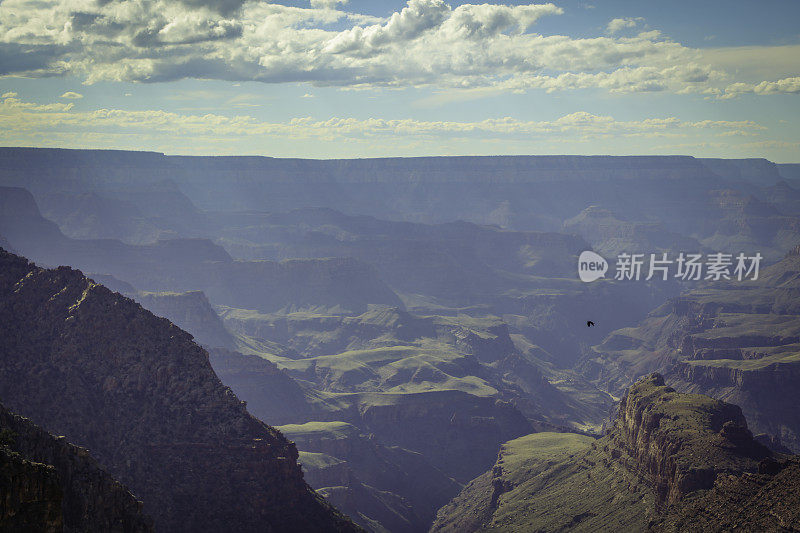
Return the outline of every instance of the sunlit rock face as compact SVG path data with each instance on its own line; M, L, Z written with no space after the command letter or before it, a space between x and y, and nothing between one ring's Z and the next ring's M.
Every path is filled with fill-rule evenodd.
M588 531L675 531L687 526L695 532L703 529L691 524L692 513L700 514L704 526L714 528L716 522L745 527L759 524L775 528L777 524L797 524L797 510L782 505L774 516L744 507L748 502L757 502L763 491L769 491L771 501L795 501L799 481L797 459L777 455L753 439L739 407L704 396L679 393L664 384L663 376L654 373L632 385L620 402L619 413L606 436L598 438L569 433L536 433L505 443L493 469L471 481L463 492L438 512L432 531L548 531L565 530Z

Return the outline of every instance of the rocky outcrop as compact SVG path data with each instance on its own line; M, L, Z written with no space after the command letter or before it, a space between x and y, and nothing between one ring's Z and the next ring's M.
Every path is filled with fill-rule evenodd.
M700 389L722 389L735 386L741 393L757 393L765 391L775 395L790 394L800 379L800 370L799 365L774 363L767 368L750 369L746 366L735 367L727 366L714 366L692 361L682 361L673 366L670 378L677 382L685 384L690 383Z
M718 477L712 489L688 501L672 510L668 515L650 526L652 531L697 533L739 531L800 531L800 460L795 457L790 459L768 460L762 462L758 472L739 475L723 475Z
M0 512L0 529L9 530L64 531L68 532L99 531L134 533L153 531L152 519L142 513L142 504L122 485L105 472L90 455L88 450L71 445L62 437L54 437L27 420L13 414L0 405L0 453L2 457L2 482L3 508Z
M692 516L685 509L703 509L701 502L709 503L708 517L726 506L753 501L760 488L772 483L765 478L753 485L753 476L774 475L781 467L781 458L753 439L739 407L704 396L679 393L665 385L662 375L652 374L634 384L621 401L615 422L607 435L599 439L573 434L537 433L504 444L493 469L472 481L460 495L439 511L432 531L620 531L671 530L666 526ZM782 490L790 502L797 498L791 493L800 487L795 479L773 485L772 502L779 502ZM798 527L796 512L781 509L778 519L789 529ZM732 484L741 488L741 493L728 487Z
M764 187L763 192L765 199L774 205L782 214L795 216L800 215L800 188L798 188L799 182L792 184L787 181L782 179L770 187Z
M144 503L145 512L153 516L157 528L167 531L293 530L298 531L349 531L355 527L321 500L303 481L296 450L280 433L251 416L233 393L219 381L208 361L208 354L193 342L191 336L128 299L88 280L78 271L65 267L47 271L4 251L0 253L0 397L10 409L35 421L48 431L87 448L108 472L132 489Z
M57 223L62 232L71 238L82 239L92 238L111 239L117 238L132 244L153 242L160 239L178 236L162 230L144 217L139 209L129 201L112 198L93 192L81 193L51 192L37 195L37 202L41 209L44 217Z
M677 503L688 493L711 488L719 473L737 473L757 469L758 462L772 455L768 449L754 441L740 407L697 395L683 395L666 386L662 376L653 374L632 386L620 403L617 420L606 441L597 443L611 456L644 479L655 490L659 504L668 506Z

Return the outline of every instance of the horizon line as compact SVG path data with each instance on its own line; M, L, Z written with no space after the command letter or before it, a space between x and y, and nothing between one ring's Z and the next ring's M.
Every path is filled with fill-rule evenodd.
M601 154L572 154L568 153L556 154L497 154L491 155L467 154L404 156L345 157L320 158L316 157L287 157L256 154L205 154L201 155L193 154L170 153L153 150L143 150L110 148L82 148L31 146L0 146L0 150L31 150L85 152L120 152L136 154L150 154L168 157L205 158L252 158L312 161L348 161L371 160L408 159L485 158L532 158L561 157L584 158L642 158L646 157L661 158L689 158L698 160L711 159L736 161L757 160L763 160L778 165L798 165L800 161L792 162L777 162L765 157L745 157L739 158L717 157L704 157L688 154L627 154L623 155Z

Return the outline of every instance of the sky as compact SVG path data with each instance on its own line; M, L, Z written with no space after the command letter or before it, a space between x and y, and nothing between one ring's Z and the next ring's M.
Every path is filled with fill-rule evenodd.
M473 4L445 0L371 1L304 0L277 2L233 0L0 0L0 145L145 150L175 154L334 158L441 155L567 154L649 155L668 154L734 158L763 157L779 163L800 162L800 2L792 0L663 1L563 0L550 3L500 2Z

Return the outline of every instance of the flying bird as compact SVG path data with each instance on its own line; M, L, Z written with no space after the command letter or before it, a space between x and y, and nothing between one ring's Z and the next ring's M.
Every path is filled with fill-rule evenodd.
M587 327L591 327L595 325L593 321L587 321Z

